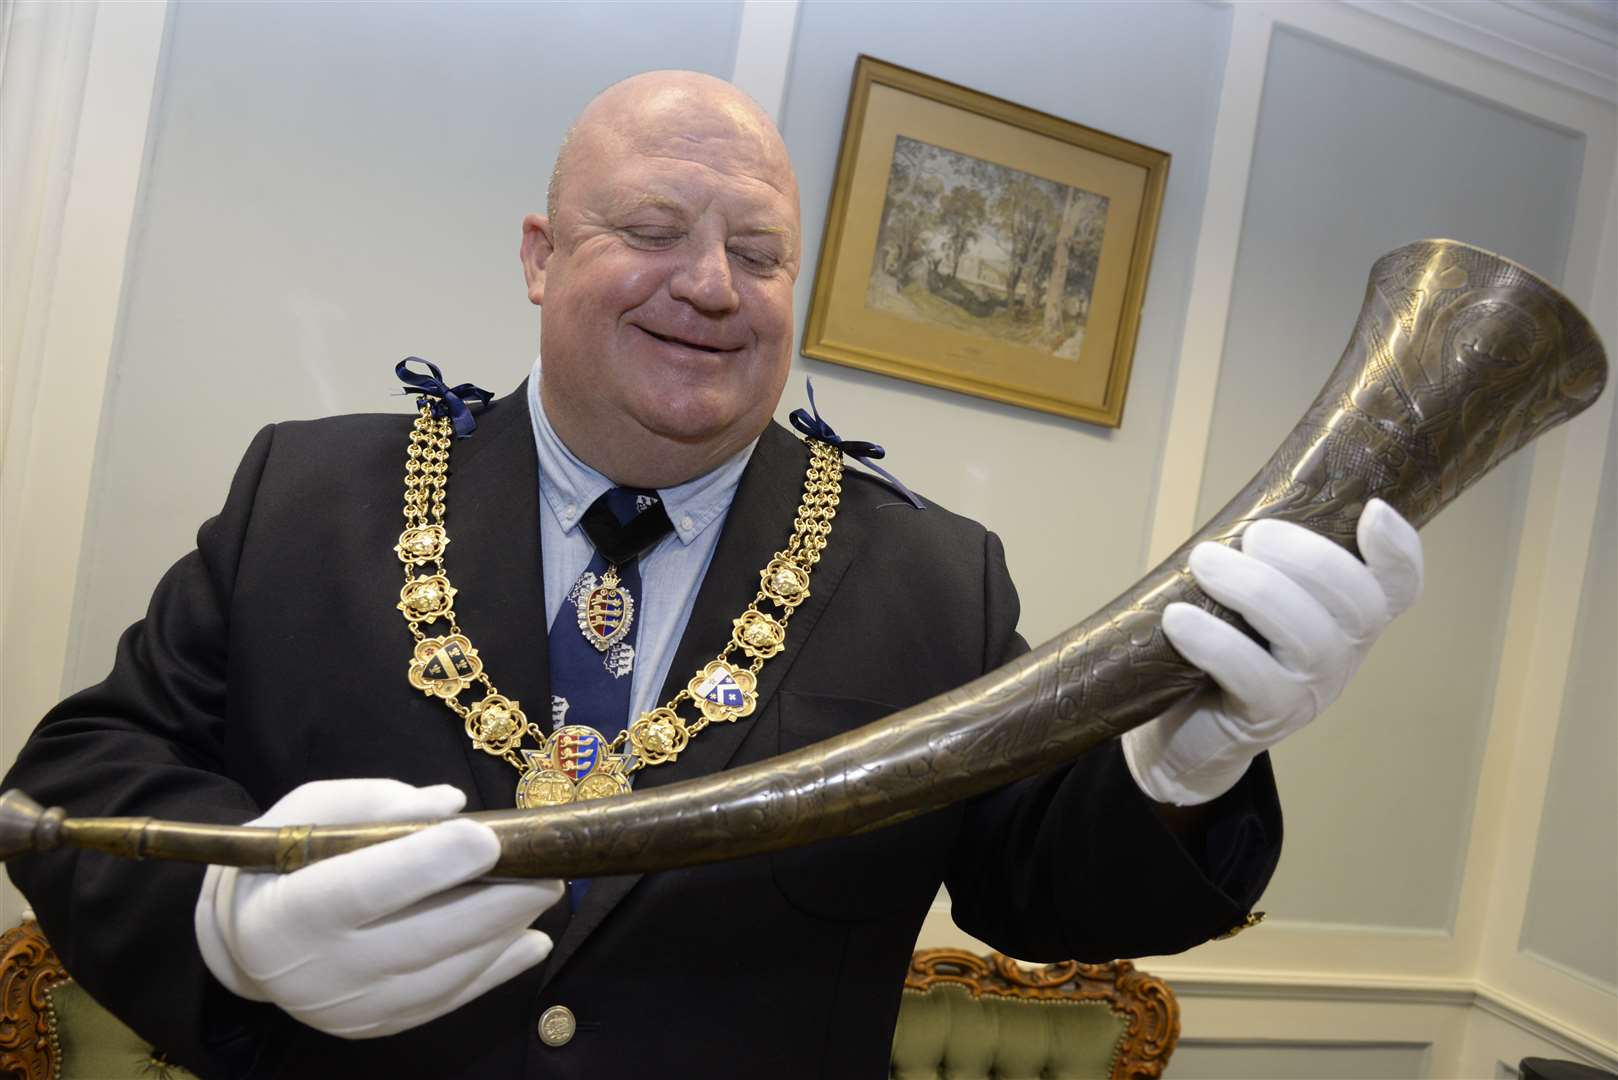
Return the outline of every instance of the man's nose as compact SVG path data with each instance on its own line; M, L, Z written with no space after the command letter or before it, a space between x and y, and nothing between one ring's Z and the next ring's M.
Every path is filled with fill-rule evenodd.
M677 270L670 282L670 291L674 298L685 301L700 310L711 313L726 313L735 310L740 302L734 284L729 254L722 242L693 245L690 255Z

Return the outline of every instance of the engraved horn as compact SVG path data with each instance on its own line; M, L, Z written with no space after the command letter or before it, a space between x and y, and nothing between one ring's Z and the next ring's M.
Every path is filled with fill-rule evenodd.
M581 877L652 871L766 852L881 827L977 794L1067 760L1157 715L1182 696L1207 686L1206 678L1173 650L1161 631L1160 613L1171 601L1191 602L1240 624L1199 590L1186 567L1191 546L1205 539L1235 545L1249 522L1269 516L1303 524L1353 551L1355 523L1367 499L1380 496L1419 527L1508 455L1595 402L1606 382L1606 356L1587 319L1550 285L1508 260L1465 244L1441 240L1413 243L1377 260L1351 341L1325 387L1269 463L1213 520L1146 577L1098 613L1007 666L883 720L765 762L617 798L551 808L474 813L500 836L502 851L493 876ZM130 857L169 858L284 871L425 827L415 823L270 829L186 824L139 818L74 820L15 791L0 796L0 857L72 845Z

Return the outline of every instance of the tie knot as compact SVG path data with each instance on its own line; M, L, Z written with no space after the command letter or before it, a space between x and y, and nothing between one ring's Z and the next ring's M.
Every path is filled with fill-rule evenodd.
M614 487L603 494L597 502L604 502L619 524L627 524L640 514L652 506L660 504L661 500L656 491L625 487Z
M672 524L660 498L655 491L623 487L616 487L606 492L592 504L581 520L581 526L597 550L615 565L622 565L635 558L653 546L672 530Z

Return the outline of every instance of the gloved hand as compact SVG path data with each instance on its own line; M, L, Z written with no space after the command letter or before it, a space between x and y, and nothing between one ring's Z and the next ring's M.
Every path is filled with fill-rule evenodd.
M1356 529L1363 562L1334 543L1302 527L1275 520L1256 521L1244 532L1241 551L1208 542L1193 548L1189 565L1200 586L1214 599L1239 614L1271 644L1268 651L1229 624L1187 603L1170 604L1163 614L1163 630L1177 650L1217 684L1122 737L1125 760L1140 789L1156 801L1185 806L1210 801L1236 785L1255 756L1307 724L1337 698L1385 627L1419 597L1423 576L1422 548L1416 532L1388 503L1373 499L1365 506Z
M443 822L415 834L325 860L287 875L209 866L195 910L195 933L206 965L225 987L243 998L273 1002L305 1024L336 1036L361 1039L397 1033L445 1014L544 960L553 945L548 936L527 926L563 895L563 883L553 880L465 885L495 865L500 845L490 827L467 819ZM465 804L465 794L449 785L420 788L386 779L344 779L307 783L290 792L250 825L329 824L440 818L454 814Z

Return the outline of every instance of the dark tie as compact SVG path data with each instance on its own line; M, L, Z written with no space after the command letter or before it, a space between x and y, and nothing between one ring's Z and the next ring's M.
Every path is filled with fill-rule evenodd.
M593 728L609 741L628 725L635 644L641 619L642 583L637 559L673 528L656 492L622 487L608 490L586 512L580 524L597 551L562 604L548 635L552 694L551 731L562 725L583 725ZM600 587L610 567L616 567L619 588L628 594L628 601L621 605L610 595L605 603L591 604L589 594ZM588 881L570 882L570 900L575 910L586 892ZM586 596L585 611L581 617L579 597Z

